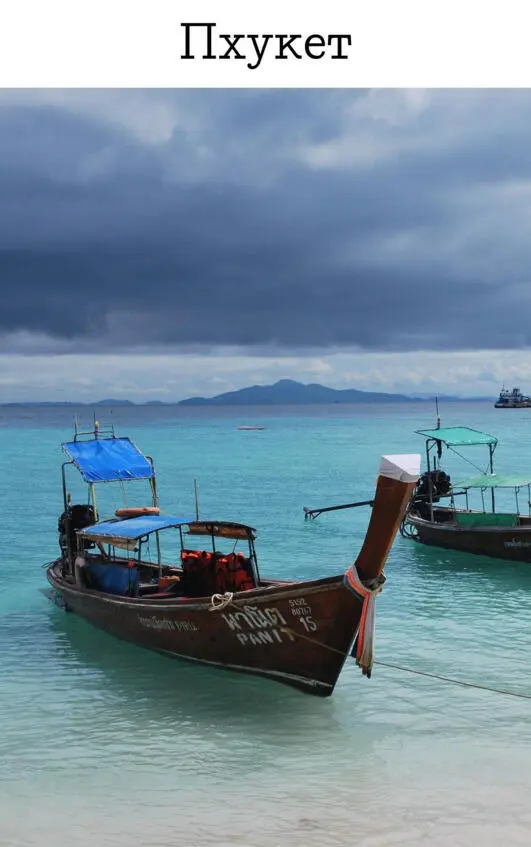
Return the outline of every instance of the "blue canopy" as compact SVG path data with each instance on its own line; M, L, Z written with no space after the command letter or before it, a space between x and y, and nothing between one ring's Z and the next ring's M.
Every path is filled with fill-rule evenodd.
M88 441L76 441L62 444L63 449L80 472L84 480L89 483L139 479L151 479L155 475L151 464L132 442L129 438L113 438L96 439Z
M96 539L110 543L113 539L133 541L157 531L189 524L193 522L194 518L154 515L145 515L138 517L120 520L110 520L89 526L79 531L78 535L88 539Z

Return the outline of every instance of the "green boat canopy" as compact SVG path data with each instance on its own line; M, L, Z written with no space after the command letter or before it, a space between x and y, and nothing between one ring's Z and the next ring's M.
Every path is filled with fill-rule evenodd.
M471 428L455 426L457 427L452 427L415 431L426 438L435 439L443 443L447 446L497 445L497 438L486 433L481 432Z
M453 486L454 490L460 489L481 488L519 488L524 486L531 485L531 475L525 476L490 474L483 475L468 479Z

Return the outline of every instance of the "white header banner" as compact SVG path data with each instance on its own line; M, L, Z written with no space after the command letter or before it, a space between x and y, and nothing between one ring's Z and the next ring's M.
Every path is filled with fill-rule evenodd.
M139 87L393 87L531 87L531 57L529 51L528 4L520 0L361 0L327 0L319 3L291 0L251 3L238 0L60 0L3 0L0 9L0 87Z

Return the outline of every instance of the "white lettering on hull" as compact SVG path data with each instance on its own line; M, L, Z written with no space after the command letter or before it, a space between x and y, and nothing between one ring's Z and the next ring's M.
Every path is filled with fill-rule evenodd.
M287 622L277 608L266 608L262 610L251 606L243 606L241 612L226 613L222 613L222 617L232 631L239 631L247 629L253 630L258 629L268 629L282 625L286 626Z
M167 630L183 632L192 632L199 631L199 627L194 622L187 620L175 621L165 618L158 618L154 616L148 617L138 616L138 620L141 626L147 629L158 630Z
M262 609L251 606L243 606L241 611L226 613L222 613L222 617L231 631L235 633L238 640L243 646L264 646L270 644L292 642L296 640L296 636L290 628L285 618L277 607L269 607ZM317 629L317 625L311 616L311 608L302 597L289 601L291 612L306 632L313 632Z
M317 625L312 617L312 609L311 607L304 598L295 598L289 600L289 603L292 615L299 621L304 628L306 632L315 632L317 629Z
M258 646L277 643L292 642L296 640L294 636L289 629L280 629L263 630L252 632L241 632L235 633L241 645L246 646L254 645Z

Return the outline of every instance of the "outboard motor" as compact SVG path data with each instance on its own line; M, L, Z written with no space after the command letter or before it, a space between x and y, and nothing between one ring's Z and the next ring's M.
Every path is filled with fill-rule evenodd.
M428 506L430 499L433 504L439 502L440 498L449 494L451 490L451 479L449 475L440 469L434 469L423 473L420 478L414 491L410 503L409 510L414 510L422 517L429 517L429 511Z
M63 558L67 558L69 553L75 553L77 546L77 541L76 532L95 523L95 512L93 507L87 503L82 505L69 505L59 518L58 522L59 544ZM93 543L86 543L85 548L94 547Z
M451 488L451 480L449 475L441 470L437 469L424 472L420 477L413 494L413 500L430 500L430 492L432 502L438 502L441 496L449 495Z

